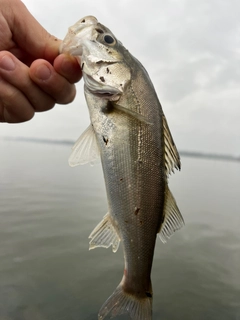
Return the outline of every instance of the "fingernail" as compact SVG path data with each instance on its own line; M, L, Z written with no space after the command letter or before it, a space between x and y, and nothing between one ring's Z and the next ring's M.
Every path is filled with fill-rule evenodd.
M40 79L41 80L47 80L49 79L51 75L51 71L47 66L43 64L44 65L40 65L36 70L35 73L36 77Z
M4 55L0 60L0 68L5 69L3 70L11 71L15 69L15 63L12 58L7 55Z

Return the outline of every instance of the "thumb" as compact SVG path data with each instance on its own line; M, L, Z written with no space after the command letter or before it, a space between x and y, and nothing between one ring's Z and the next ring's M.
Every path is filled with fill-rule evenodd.
M52 35L47 32L40 24L31 14L23 3L19 1L10 0L12 4L12 12L13 16L11 29L13 34L13 38L16 44L23 50L35 58L40 58L45 59L51 62L54 60L59 53L59 46L61 41Z

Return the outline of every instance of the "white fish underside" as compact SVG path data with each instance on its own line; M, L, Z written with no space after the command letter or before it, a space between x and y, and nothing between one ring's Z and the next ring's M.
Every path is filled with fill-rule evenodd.
M162 241L166 242L169 237L184 224L183 219L172 195L168 188L167 180L170 173L175 169L180 169L180 159L154 88L144 68L122 45L106 27L102 25L91 15L80 20L70 29L62 44L61 51L78 57L82 67L85 84L85 94L90 114L91 124L80 137L74 146L69 161L71 166L94 162L100 155L103 169L107 193L109 210L102 220L90 234L90 250L99 247L112 247L113 252L117 252L121 240L123 247L125 266L123 278L116 290L104 304L99 313L99 320L103 319L108 315L114 317L123 313L129 313L132 320L152 320L152 290L150 276L157 232Z

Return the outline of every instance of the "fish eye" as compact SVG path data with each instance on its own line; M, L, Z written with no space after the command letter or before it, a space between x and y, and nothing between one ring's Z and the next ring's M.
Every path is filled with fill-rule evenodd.
M113 41L115 41L113 37L109 35L105 35L104 37L104 41L108 44L111 44L115 42Z

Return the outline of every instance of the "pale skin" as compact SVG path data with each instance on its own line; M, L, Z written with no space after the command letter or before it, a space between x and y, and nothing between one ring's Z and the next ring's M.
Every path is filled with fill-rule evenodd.
M46 111L54 107L55 103L64 104L72 102L76 94L75 83L79 81L82 74L78 63L75 58L69 56L64 54L59 55L58 51L61 41L48 33L35 19L20 0L0 0L0 122L17 123L30 120L36 112Z

